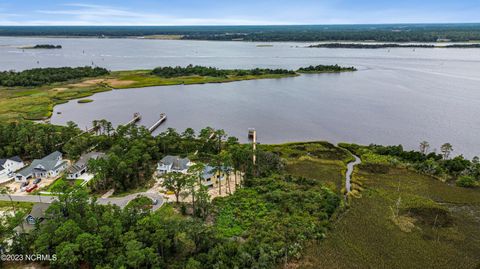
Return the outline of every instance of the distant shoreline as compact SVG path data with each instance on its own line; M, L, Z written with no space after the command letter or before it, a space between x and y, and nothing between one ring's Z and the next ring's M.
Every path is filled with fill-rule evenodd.
M21 36L3 35L0 34L0 38L37 38L60 39L126 39L139 40L162 41L193 41L216 42L233 42L256 43L263 44L256 47L263 48L274 47L266 44L291 43L305 44L318 43L321 45L334 43L337 44L352 44L352 43L365 45L372 44L385 44L394 45L398 44L400 45L409 44L402 47L412 47L418 44L417 48L422 48L422 45L432 45L431 48L462 48L460 47L453 47L448 45L479 45L480 49L480 40L464 41L449 41L427 42L416 41L394 42L384 42L372 40L336 40L314 41L261 41L239 40L218 40L196 39L184 39L176 37L168 37L169 35L165 35L165 37L158 37L162 35L154 35L154 37L148 36L107 36L103 37L95 36L69 36L39 35L25 35ZM308 47L313 47L319 44L314 44ZM393 46L389 48L399 48Z
M440 42L436 43L324 43L313 45L308 46L308 48L317 48L340 49L379 49L402 48L480 48L480 43L443 43ZM444 45L438 45L442 43Z
M346 41L363 42L367 41L404 43L409 42L422 42L426 43L437 42L461 42L480 41L480 23L439 23L435 24L391 24L335 25L234 25L184 26L0 26L0 36L31 37L56 37L73 38L77 37L84 38L88 37L95 38L134 38L188 40L234 41L265 42L333 42Z

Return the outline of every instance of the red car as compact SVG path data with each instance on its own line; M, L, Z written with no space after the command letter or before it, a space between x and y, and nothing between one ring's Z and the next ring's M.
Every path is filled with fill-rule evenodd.
M39 185L36 184L32 185L33 186L27 188L26 191L26 192L30 192L29 193L36 189L38 186Z

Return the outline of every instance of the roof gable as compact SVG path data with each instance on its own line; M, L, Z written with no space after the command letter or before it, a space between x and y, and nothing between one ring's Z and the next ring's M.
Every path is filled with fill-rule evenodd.
M170 166L175 170L183 170L188 169L188 163L190 163L190 160L187 158L180 158L179 156L175 156L167 155L160 161L160 164Z

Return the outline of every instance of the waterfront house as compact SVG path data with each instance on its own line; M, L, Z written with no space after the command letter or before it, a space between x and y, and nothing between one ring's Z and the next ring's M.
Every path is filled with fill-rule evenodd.
M17 156L13 157L4 159L0 159L0 184L6 182L10 180L14 177L14 172L15 172L21 169L25 166L24 162Z
M167 156L166 156L159 162L157 166L157 170L159 174L164 174L172 172L177 172L186 174L188 170L188 169L193 163L187 158L181 158L178 156L173 156L169 155Z
M17 226L14 230L18 233L28 233L35 228L36 223L40 223L45 220L45 214L50 205L51 204L41 203L37 203L35 204L34 204L30 213L25 217L23 221L23 225L21 225Z
M71 165L67 170L67 179L76 179L87 172L88 170L88 164L89 160L94 159L102 158L106 155L105 154L100 152L90 152L81 156L78 161Z
M62 173L67 167L68 163L66 160L63 160L63 156L61 152L56 151L41 159L36 159L27 167L17 172L15 176L15 182L25 182L29 179L34 178L51 178L56 177Z

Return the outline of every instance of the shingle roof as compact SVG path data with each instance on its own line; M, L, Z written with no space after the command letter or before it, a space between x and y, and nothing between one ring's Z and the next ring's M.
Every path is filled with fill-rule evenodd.
M90 152L81 156L79 160L71 166L69 167L68 172L72 174L80 171L85 168L85 167L90 159L94 159L103 158L105 155L105 153L99 152Z
M17 162L23 162L20 157L16 156L10 158L6 158L0 159L0 166L2 166L7 162L5 161L9 160Z
M207 179L211 178L214 174L214 167L213 167L206 165L202 175L203 179Z
M188 169L188 168L187 164L191 161L187 158L180 158L179 156L175 156L167 155L169 156L165 156L160 162L160 164L168 165L169 166L171 165L173 170L183 170Z
M15 161L16 162L23 162L23 161L19 156L15 156L8 159Z
M62 162L58 165L57 166L58 158L62 156L62 153L56 151L52 153L41 159L36 159L27 167L19 171L18 174L25 176L31 175L30 174L34 171L47 171L54 170L66 162L64 161ZM41 165L44 169L40 168L36 168Z
M42 203L36 203L32 208L32 209L29 215L30 215L35 218L41 218L45 216L45 213L48 208L49 208L50 204Z

